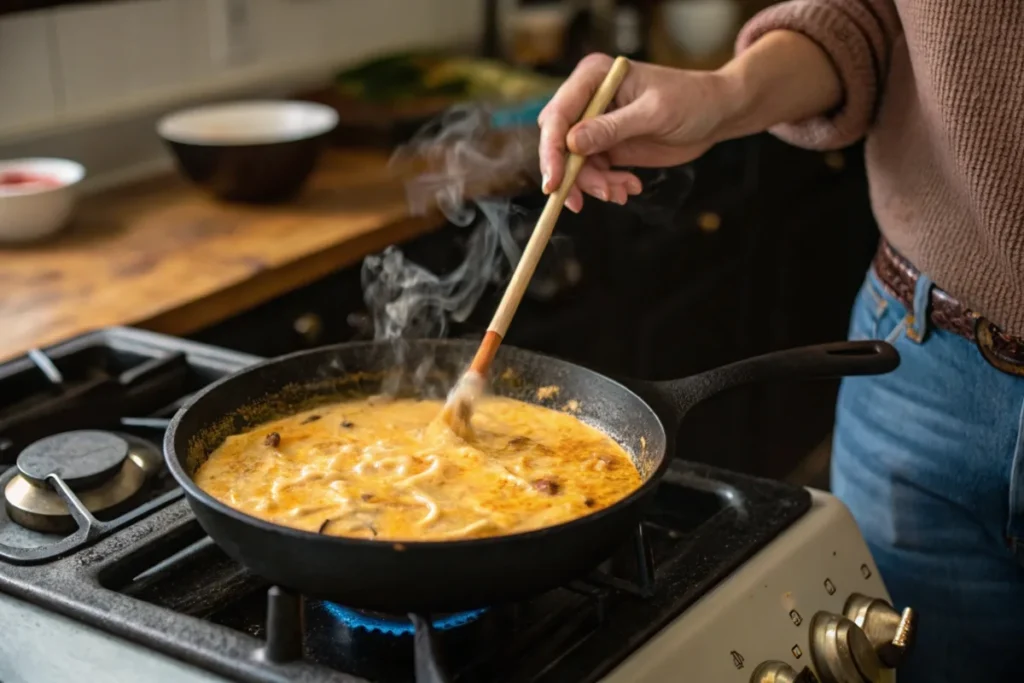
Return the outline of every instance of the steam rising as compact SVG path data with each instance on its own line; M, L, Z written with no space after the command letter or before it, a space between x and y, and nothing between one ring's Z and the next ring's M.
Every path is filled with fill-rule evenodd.
M508 184L510 178L531 174L536 168L536 135L533 131L515 130L497 135L492 133L487 112L479 107L466 106L454 108L419 132L393 155L392 164L426 167L406 188L411 213L422 214L437 206L453 224L472 228L465 258L454 271L440 276L407 259L396 246L365 259L362 271L363 296L372 314L375 340L444 337L449 319L460 323L470 315L489 283L498 279L522 254L512 235L513 228L531 218L507 198L486 197L486 192Z
M454 224L472 229L464 261L451 272L440 276L406 258L400 249L393 246L364 260L361 276L365 302L372 316L375 340L444 337L450 320L461 323L469 317L490 282L500 282L519 260L522 252L513 236L529 236L539 212L529 212L499 194L508 188L512 179L528 179L539 185L537 153L538 132L534 127L493 130L489 111L479 106L467 105L454 108L420 130L409 142L396 150L391 160L392 167L415 167L419 172L406 187L410 213L422 215L436 207ZM625 206L648 223L669 225L693 183L693 172L689 166L663 170L645 169L639 172L645 190ZM401 358L402 344L394 345ZM553 246L560 236L552 237Z

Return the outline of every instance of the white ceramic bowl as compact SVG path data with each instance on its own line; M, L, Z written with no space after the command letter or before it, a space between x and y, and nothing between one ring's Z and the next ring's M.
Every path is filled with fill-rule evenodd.
M662 4L662 8L666 31L676 44L691 57L699 59L709 57L726 48L735 37L740 17L740 8L736 0L676 0Z
M249 146L293 142L317 137L329 132L337 125L339 117L334 109L326 105L312 102L288 100L251 100L202 105L172 113L161 118L157 124L158 134L167 141L199 146Z
M70 160L51 158L28 158L0 161L0 242L26 242L50 236L62 229L67 223L75 204L77 193L77 186L85 176L85 168L80 164Z

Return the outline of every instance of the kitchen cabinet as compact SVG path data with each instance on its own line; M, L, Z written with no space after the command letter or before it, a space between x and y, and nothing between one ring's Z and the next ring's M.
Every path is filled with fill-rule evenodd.
M730 354L735 358L794 346L832 341L845 338L850 308L879 239L869 206L861 147L825 154L795 150L766 135L747 140L755 171L745 203L746 252L732 262L742 277L731 284L743 293L730 329L735 336ZM702 459L757 474L780 477L791 471L798 461L826 437L831 429L837 381L745 388L699 407L683 427L682 443L693 443ZM723 286L718 297L728 297Z
M580 216L564 213L557 230L563 248L552 248L539 272L559 270L571 259L579 274L578 283L566 283L549 298L526 297L509 332L507 343L563 357L613 375L660 379L684 376L741 358L782 348L841 339L845 336L849 309L877 242L877 232L870 215L860 147L825 155L793 149L764 134L719 145L696 163L692 192L668 220L653 212L589 202ZM765 476L783 477L830 431L836 382L740 389L697 408L680 433L683 456ZM350 324L363 318L358 266L198 334L204 341L271 356L307 346L365 337L369 331ZM450 225L402 246L407 257L438 272L448 272L461 261L466 229ZM481 336L502 291L492 286L467 321L451 326L453 336ZM672 189L686 180L680 175L665 181L662 205L672 204ZM538 208L544 199L537 192L519 198L519 203Z

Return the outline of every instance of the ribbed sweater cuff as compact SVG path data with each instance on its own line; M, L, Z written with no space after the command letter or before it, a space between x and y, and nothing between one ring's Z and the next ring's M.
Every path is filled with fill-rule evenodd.
M820 0L793 0L764 10L749 21L740 32L736 44L736 53L740 53L768 32L775 30L788 30L801 33L817 43L829 56L837 70L843 91L843 102L835 111L803 121L787 123L773 127L770 132L781 139L800 147L817 150L837 149L850 145L865 135L874 116L879 92L878 56L874 54L872 42L852 17L841 9ZM884 36L870 36L878 39L874 48L884 50Z

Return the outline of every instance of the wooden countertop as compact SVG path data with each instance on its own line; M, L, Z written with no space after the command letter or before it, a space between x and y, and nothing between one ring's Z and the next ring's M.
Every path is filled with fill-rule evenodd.
M356 263L366 255L441 226L440 216L408 217L403 188L386 170L386 156L380 153L330 151L302 197L292 204L267 207L228 205L213 201L174 175L90 197L82 202L69 229L51 241L23 247L0 247L0 360L101 327L112 325L134 325L175 335L185 335L311 282L339 268Z

